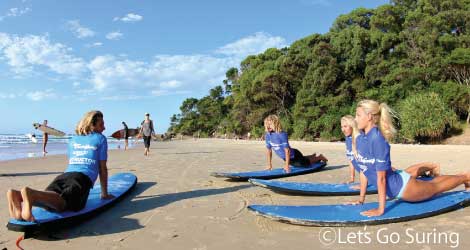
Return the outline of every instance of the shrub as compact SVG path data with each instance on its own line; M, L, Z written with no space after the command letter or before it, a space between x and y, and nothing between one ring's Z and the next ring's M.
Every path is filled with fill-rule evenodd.
M427 93L420 93L410 96L402 101L399 106L401 122L401 128L400 132L402 136L409 140L413 141L424 142L428 140L434 141L440 139L454 123L457 119L456 114L452 111L439 95L433 92L429 92Z

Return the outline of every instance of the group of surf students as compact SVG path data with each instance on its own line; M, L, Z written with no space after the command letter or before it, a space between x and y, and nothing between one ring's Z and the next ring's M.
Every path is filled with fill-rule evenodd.
M403 170L392 167L390 156L390 142L397 133L392 120L393 112L386 103L382 103L372 100L362 100L357 104L355 117L348 115L341 118L341 129L345 136L346 148L346 155L348 159L350 168L350 178L346 183L354 183L355 171L359 172L360 187L353 187L360 190L359 200L347 203L351 205L359 205L364 203L368 184L376 186L378 190L378 208L361 212L362 215L371 217L383 215L385 211L386 197L412 202L424 201L438 194L455 188L463 184L466 190L470 189L470 172L454 175L441 175L439 164L428 162L417 163ZM272 169L271 158L273 150L285 163L284 170L289 173L291 165L297 167L308 167L312 164L320 161L327 162L327 158L321 154L317 156L316 154L305 156L298 150L290 147L287 133L282 130L279 117L275 115L269 115L264 121L268 164L267 169ZM432 176L432 178L424 179L418 178L422 176Z
M411 202L415 202L427 200L437 194L450 190L464 183L466 190L470 187L470 173L466 173L454 175L441 175L439 165L432 163L419 163L411 166L404 170L393 168L391 164L389 142L394 136L396 131L392 122L392 111L385 103L381 103L371 100L362 100L356 107L355 119L349 115L341 118L341 128L346 138L346 153L351 169L351 177L348 182L354 181L354 172L358 171L360 175L360 194L359 199L348 204L357 205L364 203L367 185L371 184L376 186L378 190L379 207L361 213L365 216L379 216L385 213L386 196ZM68 166L63 174L58 175L44 191L36 190L26 186L20 190L8 189L7 195L10 217L18 220L33 221L32 206L37 206L59 212L68 210L73 211L78 211L84 208L91 188L99 175L101 186L101 199L107 199L114 198L107 190L108 171L107 166L107 138L101 133L105 130L103 114L99 111L91 111L86 113L76 126L76 135L71 138L68 144ZM275 115L270 115L264 121L268 164L267 169L272 169L272 150L285 161L284 171L289 172L291 166L308 167L317 162L328 162L327 158L321 154L314 154L305 156L298 150L290 147L287 133L283 131L279 117ZM143 135L154 128L146 114L146 121L148 128L143 128ZM428 173L433 176L432 180L422 180L417 177Z

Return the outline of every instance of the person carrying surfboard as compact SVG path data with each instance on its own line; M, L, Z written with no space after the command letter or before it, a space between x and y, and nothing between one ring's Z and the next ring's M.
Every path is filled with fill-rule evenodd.
M346 156L348 160L350 176L349 180L348 180L343 183L349 184L355 182L355 173L356 171L360 172L360 168L358 167L357 163L354 158L353 143L359 134L359 130L353 116L349 115L341 117L341 130L345 136L346 152ZM415 177L424 177L422 176L430 177L434 177L440 175L440 165L436 163L430 162L422 162L410 166L403 170ZM351 187L353 189L360 189L360 185L356 185ZM392 166L393 171L398 170Z
M99 175L101 187L101 198L106 200L114 197L108 193L107 147L107 139L102 133L105 129L103 115L100 111L90 111L85 114L76 127L76 135L69 140L68 147L68 166L63 174L57 176L47 188L43 191L36 190L29 187L22 188L21 191L10 189L7 191L7 195L10 217L20 220L33 221L36 220L32 214L32 206L37 206L53 210L58 212L67 211L79 211L85 207L89 192Z
M150 142L153 134L154 135L155 134L153 122L149 117L150 117L150 114L149 113L145 113L145 117L144 121L142 121L140 130L139 137L143 137L144 141L144 146L145 148L144 155L147 156L149 155Z
M326 162L329 160L321 154L318 156L315 154L304 156L299 150L290 147L288 140L288 136L286 132L282 131L282 129L279 117L275 115L270 115L265 118L264 123L266 133L265 135L265 139L267 151L267 157L268 165L265 169L272 170L272 149L279 157L285 161L284 169L288 174L290 171L290 165L298 167L308 167L312 164L321 161Z
M47 153L46 148L48 140L48 133L44 132L43 133L43 156L45 157L48 152ZM47 127L47 125L48 121L46 120L43 121L43 126L46 127Z
M357 123L360 133L355 140L353 151L355 153L354 157L360 169L360 195L359 200L349 203L354 205L363 204L365 199L366 190L368 183L375 185L378 189L378 199L379 207L374 209L361 212L363 216L379 216L385 213L386 195L390 198L395 198L410 202L417 202L426 200L436 195L454 188L460 185L464 184L466 190L470 190L470 171L464 174L454 175L440 175L435 177L430 181L426 181L417 179L406 171L392 169L390 157L390 146L389 142L394 136L396 131L392 121L392 117L393 111L384 103L379 103L373 100L363 100L357 104L355 119Z

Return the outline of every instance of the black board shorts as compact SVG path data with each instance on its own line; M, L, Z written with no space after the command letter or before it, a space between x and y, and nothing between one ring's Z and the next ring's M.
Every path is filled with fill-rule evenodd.
M312 164L310 164L310 160L304 156L303 155L300 151L294 148L290 149L294 151L294 158L290 159L290 165L298 167L308 167Z
M78 172L66 172L56 177L49 185L46 189L46 191L51 191L56 193L60 195L65 201L65 210L78 211L84 208L86 204L90 190L93 184L88 176L82 173Z
M149 148L150 146L151 136L145 136L144 134L143 138L144 140L144 144L145 148Z

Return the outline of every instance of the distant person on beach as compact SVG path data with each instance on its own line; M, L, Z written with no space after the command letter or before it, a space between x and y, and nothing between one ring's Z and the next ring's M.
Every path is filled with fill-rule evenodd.
M265 135L265 139L267 150L267 155L268 165L266 169L271 170L272 168L272 150L274 150L277 155L285 161L284 169L287 173L290 172L290 165L298 167L309 167L311 164L322 161L327 163L328 159L321 154L318 156L315 154L304 156L299 150L290 147L288 140L288 136L286 132L282 131L281 123L278 116L274 115L270 115L264 119L264 124L266 133Z
M470 190L470 172L456 175L441 175L437 176L431 181L425 181L417 179L406 171L393 169L391 164L390 153L390 146L389 142L395 135L396 131L392 121L392 116L393 112L386 103L381 103L371 100L363 100L357 104L355 119L360 133L355 140L353 144L354 158L361 172L360 185L360 195L359 200L348 203L354 205L363 204L365 200L366 190L368 184L375 185L378 189L378 207L362 212L361 214L368 217L379 216L385 213L386 196L410 202L419 202L429 199L438 194L453 189L458 186L463 184L466 190Z
M59 212L66 211L78 211L84 208L86 204L90 190L99 175L101 187L101 198L106 200L114 197L107 192L108 175L107 166L107 139L102 133L105 129L103 115L100 111L90 111L85 114L78 124L75 131L76 135L69 140L68 147L68 166L64 173L56 177L48 187L43 191L36 190L29 187L22 188L21 191L10 189L7 192L8 207L11 218L28 221L34 221L35 219L32 213L32 206L37 206Z
M353 151L353 143L359 134L359 130L353 116L349 115L341 117L341 130L345 136L346 152L346 156L348 160L350 176L350 178L343 183L349 184L355 182L355 175L356 169L360 174L360 169L357 163L354 158L355 154ZM403 170L407 172L412 176L416 177L423 176L431 176L435 177L440 175L440 168L439 164L430 162L424 162L415 164ZM352 186L353 189L360 189L360 185L355 185L357 186ZM395 171L396 170L392 165L392 169Z
M124 150L127 150L128 148L128 144L129 130L127 125L123 120L122 124L124 128L123 127L124 132L123 136L125 144Z
M47 153L46 148L48 140L48 133L44 132L43 133L43 156L45 157L48 152ZM48 121L46 120L43 121L43 126L46 127L48 123Z
M146 112L144 120L141 124L141 127L139 135L142 137L143 137L145 149L144 154L146 156L150 155L149 154L150 142L153 134L154 135L155 134L153 122L150 118L150 114Z

